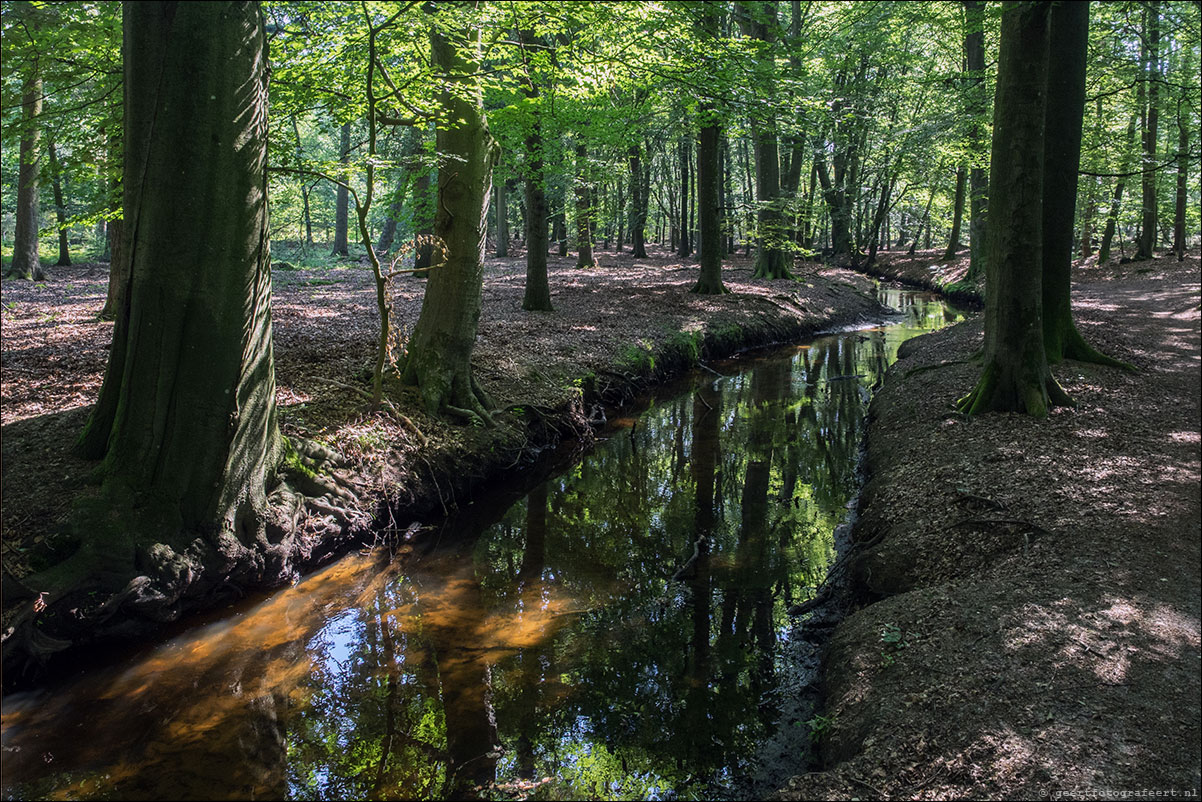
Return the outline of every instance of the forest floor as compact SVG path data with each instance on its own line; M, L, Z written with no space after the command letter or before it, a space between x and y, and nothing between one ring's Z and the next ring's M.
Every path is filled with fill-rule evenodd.
M1045 421L1009 413L964 417L951 405L974 386L980 369L969 357L981 347L981 317L909 342L871 406L866 486L849 566L860 607L835 630L824 665L825 710L817 723L824 770L793 778L783 799L1106 798L1197 796L1202 780L1200 701L1202 697L1200 443L1200 273L1197 253L1180 262L1166 258L1123 265L1086 260L1075 267L1073 297L1077 326L1091 344L1137 368L1136 373L1067 360L1052 371L1079 406L1054 410ZM884 253L880 272L912 281L960 279L965 259L939 266L933 253L909 258Z
M647 259L598 251L599 268L577 270L574 257L550 257L549 280L555 312L525 313L521 308L525 277L523 252L487 262L474 372L499 409L495 428L455 425L426 415L414 389L393 387L397 411L370 411L365 402L379 324L371 269L360 260L334 261L318 245L304 255L283 247L273 250L273 318L278 406L285 435L315 440L340 453L359 500L350 527L318 510L300 518L292 561L257 579L261 586L278 585L367 539L400 540L415 521L444 516L449 508L470 503L474 490L535 460L558 441L587 440L605 408L625 401L640 387L697 362L758 345L794 341L823 327L875 317L880 311L870 278L846 270L806 264L797 283L753 280L747 257L736 257L723 272L730 295L702 296L688 292L698 277L696 264L651 247ZM22 579L69 556L72 546L64 526L81 494L95 492L88 480L96 466L70 453L103 380L113 324L96 319L107 292L107 263L50 268L47 282L3 281L0 401L2 461L0 530L5 578ZM404 277L394 281L393 318L402 333L410 331L420 312L424 280ZM5 613L16 609L18 582L5 582ZM195 608L216 602L201 598Z

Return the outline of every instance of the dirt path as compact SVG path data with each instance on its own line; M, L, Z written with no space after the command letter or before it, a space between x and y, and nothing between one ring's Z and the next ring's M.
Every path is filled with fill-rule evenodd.
M1079 271L1073 303L1080 328L1092 343L1140 368L1136 374L1067 361L1052 371L1080 405L1039 422L1016 414L966 418L952 411L950 403L974 385L979 368L966 360L980 345L980 321L972 321L911 343L873 404L869 444L870 479L857 538L862 544L853 571L867 605L844 621L833 638L825 671L826 708L820 746L827 770L794 778L782 798L1122 798L1154 792L1198 793L1200 783L1200 648L1200 407L1199 261L1196 255L1182 264L1169 260ZM899 273L919 266L894 264Z

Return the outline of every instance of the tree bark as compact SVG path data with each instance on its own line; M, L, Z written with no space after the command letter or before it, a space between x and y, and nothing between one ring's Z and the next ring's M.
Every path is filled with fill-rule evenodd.
M1135 259L1151 259L1156 245L1158 218L1156 183L1157 178L1156 161L1159 108L1159 0L1149 0L1145 8L1146 18L1143 41L1146 45L1143 81L1141 87L1146 84L1147 105L1144 111L1142 185L1142 218L1141 231Z
M754 121L753 143L755 168L756 208L756 238L757 246L753 277L771 279L792 278L783 243L788 236L781 207L781 189L779 155L775 114L766 110L763 117ZM761 14L757 19L747 7L739 18L745 34L758 40L766 46L772 44L777 12L773 3L766 3L761 6ZM769 58L760 58L761 63L770 64Z
M548 227L548 211L543 164L540 126L537 120L532 124L532 133L526 141L528 163L525 178L525 196L527 212L526 247L526 277L522 309L529 311L552 311L547 271L548 267L547 255L549 246Z
M39 140L40 136L38 118L41 114L42 104L42 81L34 66L24 82L22 96L22 130L19 147L19 162L13 257L8 273L10 277L39 281L46 279L38 254L40 218L39 187L38 177L40 168Z
M169 586L155 589L178 598L171 552L150 544L167 543L180 555L198 533L207 533L211 546L232 560L257 540L263 545L267 490L284 446L277 426L270 304L271 290L267 211L267 65L262 17L257 3L128 3L124 5L125 135L123 259L129 261L131 281L127 316L118 313L110 359L100 397L79 443L86 457L103 457L103 491L113 507L132 505L133 512L94 547L101 561L138 560L139 567ZM181 239L194 245L180 250Z
M509 241L510 237L507 210L506 182L498 181L495 187L496 201L497 237L495 255L499 258L509 257Z
M349 203L349 195L346 186L341 185L337 186L336 200L335 233L333 251L333 255L349 256L348 239ZM350 143L350 122L341 125L340 134L340 164L349 165ZM342 177L343 181L349 180L345 172Z
M1174 225L1173 229L1174 233L1173 249L1178 261L1183 261L1186 245L1186 220L1189 143L1189 123L1182 104L1178 105L1178 146Z
M630 174L630 202L631 206L630 223L630 240L632 248L632 255L636 258L646 258L647 254L645 248L645 230L647 214L647 199L644 184L642 162L639 144L634 144L628 148L628 159Z
M587 145L579 140L575 148L576 168L575 198L576 212L576 235L578 256L576 268L592 268L598 266L593 254L592 215L592 199L590 190Z
M962 249L960 239L965 197L967 174L966 168L962 165L957 169L955 190L953 220L948 245L943 255L944 260L953 259L958 251Z
M440 181L433 233L444 249L442 266L431 272L418 321L414 328L403 378L418 387L430 414L449 413L471 421L493 422L487 408L492 404L474 379L471 362L481 304L486 217L491 190L491 175L500 150L490 134L484 116L479 70L480 52L479 28L465 26L454 43L434 25L430 32L432 66L444 79L439 98L443 119L437 130L437 152L456 166Z
M972 153L972 161L969 173L969 202L970 218L969 241L969 268L964 281L978 285L984 277L983 250L984 252L987 214L988 174L980 162L986 155L985 128L984 118L987 107L987 99L985 95L984 0L964 0L966 29L964 47L969 80L969 112L970 116L969 143Z
M697 212L700 273L692 292L703 294L723 294L729 292L723 283L721 271L724 246L720 223L720 183L722 175L719 161L721 136L714 104L703 100L699 113L700 128L697 149ZM717 38L718 30L717 10L707 2L697 23L698 33L705 39Z
M52 187L58 231L59 256L55 266L71 266L71 261L69 250L69 237L66 219L66 212L62 189L61 172L56 150L53 140L48 140L47 145L52 181Z
M690 196L689 176L690 170L690 152L689 137L687 136L682 139L678 149L680 176L680 234L677 255L682 258L686 258L690 256L693 250L690 239L688 216L688 211Z
M1043 135L1047 88L1051 2L1034 2L1006 5L1003 10L991 164L991 222L987 236L984 367L976 388L957 403L962 412L973 414L995 411L1012 411L1043 417L1051 405L1070 402L1052 378L1044 350L1041 283L1042 203L1044 164Z
M1104 265L1109 259L1111 247L1116 230L1118 215L1125 186L1126 177L1119 177L1116 182L1111 204L1100 245L1098 255L1098 265ZM1125 154L1131 154L1134 143L1136 123L1136 116L1131 117L1127 130ZM1129 171L1130 165L1129 159L1124 158L1121 172L1125 173Z
M1074 238L1074 222L1084 113L1086 66L1088 46L1089 2L1054 3L1050 21L1051 40L1057 44L1050 50L1044 136L1044 183L1042 197L1042 307L1045 352L1048 363L1055 364L1066 358L1118 366L1126 365L1099 353L1086 342L1074 324L1071 308L1071 272Z

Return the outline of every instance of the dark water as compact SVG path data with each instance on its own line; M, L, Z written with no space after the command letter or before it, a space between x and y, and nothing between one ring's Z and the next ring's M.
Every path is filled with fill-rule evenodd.
M835 556L835 532L856 489L855 464L869 394L905 339L959 317L940 303L918 293L883 290L885 303L905 312L880 327L836 334L751 361L724 363L661 392L640 415L615 422L604 443L581 462L526 492L481 499L402 563L384 566L378 557L352 556L239 614L228 616L67 686L3 700L3 793L7 798L286 799L446 798L653 799L757 797L773 789L799 766L809 732L796 696L813 676L814 648L793 633L787 607L809 598Z

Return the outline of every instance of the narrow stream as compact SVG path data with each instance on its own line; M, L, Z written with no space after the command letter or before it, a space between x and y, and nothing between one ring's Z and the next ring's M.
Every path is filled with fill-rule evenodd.
M161 799L302 798L694 799L759 797L781 785L802 759L809 731L795 699L816 670L815 648L796 636L786 609L810 597L836 555L835 533L856 490L855 464L869 395L905 339L961 318L960 314L924 293L881 288L882 302L902 312L880 326L834 334L758 358L714 364L644 400L642 413L612 423L602 444L576 465L530 489L480 500L407 559L384 567L378 557L351 555L285 591L64 686L4 698L2 730L4 798Z

